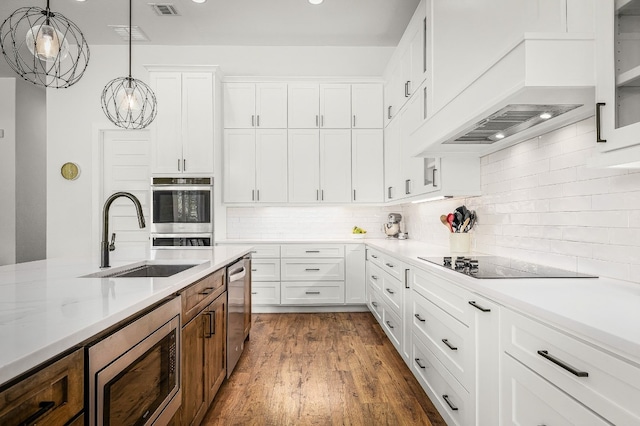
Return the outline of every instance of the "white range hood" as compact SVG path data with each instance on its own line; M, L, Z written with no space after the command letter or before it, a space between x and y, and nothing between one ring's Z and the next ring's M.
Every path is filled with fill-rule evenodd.
M434 156L465 155L482 156L590 116L594 115L595 89L594 43L593 34L546 34L532 33L526 35L455 97L420 125L410 137L411 151L418 156Z

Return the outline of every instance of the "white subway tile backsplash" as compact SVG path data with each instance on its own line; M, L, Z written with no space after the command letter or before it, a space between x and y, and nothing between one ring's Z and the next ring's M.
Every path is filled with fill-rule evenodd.
M549 211L556 212L581 211L591 210L592 200L591 196L579 196L577 197L572 197L556 198L549 200Z
M609 234L611 230L605 227L600 228L592 226L591 227L581 226L566 226L561 228L562 234L562 239L566 241L584 242L605 244L609 242Z
M592 195L592 206L593 210L603 210L607 211L612 210L636 210L640 209L640 192L627 192L623 193Z

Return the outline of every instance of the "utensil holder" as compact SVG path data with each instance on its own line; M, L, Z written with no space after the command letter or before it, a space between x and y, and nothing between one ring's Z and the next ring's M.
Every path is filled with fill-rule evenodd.
M470 233L450 233L450 251L460 253L466 253L470 251Z

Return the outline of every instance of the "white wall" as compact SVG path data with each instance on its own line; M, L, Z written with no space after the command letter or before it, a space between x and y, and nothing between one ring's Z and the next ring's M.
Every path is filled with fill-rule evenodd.
M125 46L92 46L89 66L81 81L68 89L47 92L47 257L72 256L84 256L98 252L98 246L92 245L92 236L95 241L99 231L93 220L92 201L95 142L94 128L116 128L107 121L100 107L100 95L105 85L113 78L125 76L127 72L127 50ZM230 46L133 46L133 76L148 82L148 74L143 65L162 64L206 65L219 65L225 75L298 76L381 76L385 65L394 50L390 47L236 47ZM59 175L59 167L67 161L77 162L83 172L77 181L66 181Z
M462 204L477 211L478 222L472 233L472 244L481 252L512 257L562 268L640 283L640 276L636 272L640 262L640 171L608 169L594 169L587 167L587 161L596 151L594 120L591 118L483 157L481 164L482 196L465 199L403 206L403 211L411 238L443 245L448 244L448 232L438 219L441 214L446 214Z
M16 153L15 149L16 141L15 116L16 100L16 82L14 78L0 78L0 129L4 129L4 138L0 138L0 159L2 159L2 167L0 167L0 198L2 205L0 209L0 265L13 264L16 260L16 209L15 205Z

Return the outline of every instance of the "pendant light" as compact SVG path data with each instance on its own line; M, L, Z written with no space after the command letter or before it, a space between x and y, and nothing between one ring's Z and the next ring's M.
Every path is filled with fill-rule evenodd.
M83 35L77 25L59 13L51 11L47 0L45 9L38 7L22 7L13 12L0 26L0 46L5 59L13 70L24 79L40 86L56 88L66 88L76 83L82 76L88 64L89 58L89 48Z
M149 86L139 80L132 78L131 68L132 48L132 20L131 15L132 5L132 1L129 0L129 72L128 77L120 77L113 80L106 85L102 93L101 102L103 111L109 120L117 126L126 129L142 129L147 127L155 119L157 111L156 108L157 101L154 93Z

